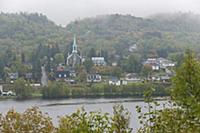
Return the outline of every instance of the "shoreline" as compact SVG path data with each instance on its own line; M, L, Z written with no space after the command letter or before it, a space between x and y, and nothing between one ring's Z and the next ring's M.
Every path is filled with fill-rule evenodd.
M126 100L122 100L108 101L104 101L100 102L102 101L96 102L80 102L76 103L78 102L74 103L56 103L44 105L42 107L58 106L72 105L76 105L89 104L100 104L115 103L121 103L136 102L143 102L144 100L144 98L140 98L138 99L134 99ZM153 98L155 101L165 101L169 99L169 97L157 97ZM118 99L117 97L116 99Z
M15 101L21 101L38 100L50 101L59 100L63 100L80 99L91 99L91 100L104 98L105 99L109 99L107 100L112 99L112 100L114 99L115 101L98 102L90 102L74 103L60 103L56 104L55 102L55 105L72 105L85 104L89 104L106 103L111 103L128 102L140 102L144 101L144 97L129 97L131 96L125 97L75 97L61 98L57 98L45 99L41 97L35 97L24 99L17 99L16 96L11 96L13 97L7 96L2 97L4 98L0 97L0 101L12 100ZM164 101L169 99L169 96L152 96L152 98L156 101ZM115 100L118 99L124 99L126 98L130 98L130 100ZM54 106L54 104L48 104L50 105L46 105L49 106Z

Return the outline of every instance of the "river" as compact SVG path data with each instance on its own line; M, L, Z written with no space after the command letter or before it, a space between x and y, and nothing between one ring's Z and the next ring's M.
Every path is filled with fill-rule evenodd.
M17 101L9 99L10 100L4 100L0 101L0 113L6 113L9 109L13 108L19 112L23 112L24 111L28 108L34 106L38 106L43 112L44 113L48 113L51 118L52 118L55 125L58 125L58 116L62 116L66 114L70 114L75 111L79 108L84 107L86 111L98 111L107 112L111 114L112 114L112 108L115 104L120 103L124 105L124 107L128 109L131 113L131 117L130 126L133 128L134 132L138 129L140 125L139 126L138 114L136 111L136 106L138 105L143 107L147 105L142 101L139 100L141 99L125 98L107 99L103 98L93 99L84 99L80 98L82 99L74 99L54 100L47 100L37 99L21 101ZM159 101L160 103L164 103L163 101ZM159 107L162 108L162 106Z

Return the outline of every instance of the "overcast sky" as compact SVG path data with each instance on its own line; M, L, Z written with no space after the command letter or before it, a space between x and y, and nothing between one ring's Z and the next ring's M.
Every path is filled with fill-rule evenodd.
M115 13L124 14L130 14L135 16L144 17L157 13L176 12L192 12L200 14L200 0L0 0L0 11L7 12L36 12L45 14L50 19L59 24L65 25L71 21L81 18L88 17L105 14L111 14Z

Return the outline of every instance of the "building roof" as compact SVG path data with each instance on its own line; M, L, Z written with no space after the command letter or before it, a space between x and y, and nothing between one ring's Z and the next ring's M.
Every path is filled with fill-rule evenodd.
M109 77L109 81L111 81L116 82L120 80L116 77L114 76L110 76L112 77Z
M73 43L72 48L72 53L78 53L76 41L76 35L74 35Z
M11 80L16 79L20 76L19 75L18 72L14 72L16 73L8 73L8 75Z
M92 57L92 60L100 60L104 61L105 60L104 57Z

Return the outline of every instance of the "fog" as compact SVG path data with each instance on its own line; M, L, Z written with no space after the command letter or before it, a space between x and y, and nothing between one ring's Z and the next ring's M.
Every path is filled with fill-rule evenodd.
M182 12L191 12L200 14L200 0L0 0L0 12L13 12L11 13L19 12L26 12L30 13L35 12L41 13L47 15L48 18L52 20L58 24L65 25L71 21L76 19L80 19L86 17L91 17L104 14L112 14L116 13L121 14L130 14L135 16L144 17L158 13L164 13L168 12L172 13L181 11Z

